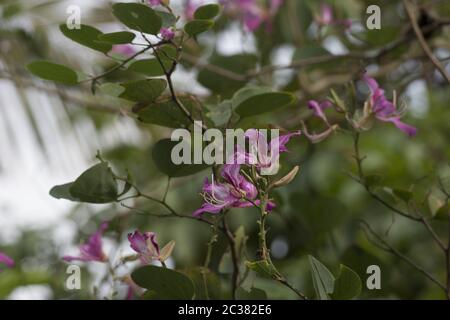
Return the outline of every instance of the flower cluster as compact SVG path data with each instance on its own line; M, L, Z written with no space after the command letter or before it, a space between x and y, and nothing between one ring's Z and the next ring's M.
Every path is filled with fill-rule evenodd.
M67 262L78 261L82 261L87 262L92 261L103 262L107 261L107 257L103 251L102 237L104 233L108 227L108 222L103 222L98 230L94 234L90 236L87 243L83 244L79 246L80 256L64 256L63 260Z
M364 118L363 119L368 117L373 114L379 120L385 122L389 122L393 123L396 127L411 137L417 135L417 130L416 128L404 123L400 120L406 111L397 109L396 103L388 100L385 95L383 89L379 87L377 81L366 73L363 77L364 81L369 88L371 93L369 99L366 103Z
M208 178L205 179L201 194L204 200L203 205L192 214L198 218L205 213L217 214L226 209L233 208L241 208L259 205L258 192L253 181L251 181L241 173L241 164L226 164L222 167L221 176L222 180L218 182L213 180L209 182ZM294 132L274 138L268 143L267 138L261 131L254 129L250 129L246 131L245 136L247 138L252 149L248 152L238 147L233 157L233 161L239 159L244 160L244 164L254 166L257 171L272 167L273 164L278 162L279 153L288 151L286 145L289 141L291 137L301 135L300 131ZM274 203L269 201L266 206L266 210L270 211L275 207ZM279 152L274 152L274 148Z
M171 255L175 245L175 241L170 241L161 250L156 239L156 234L152 232L141 232L137 229L133 233L129 233L127 237L131 248L137 253L137 257L127 258L122 261L127 261L139 259L143 265L148 265L158 260L162 265ZM108 256L104 253L102 237L108 226L108 222L103 222L98 230L90 236L87 242L79 246L80 256L64 256L62 259L67 262L77 261L88 262L100 262L104 263L108 261ZM131 299L142 294L143 290L134 283L129 274L120 279L128 286L126 299ZM4 254L0 253L0 263L4 263L8 267L14 266L14 261Z

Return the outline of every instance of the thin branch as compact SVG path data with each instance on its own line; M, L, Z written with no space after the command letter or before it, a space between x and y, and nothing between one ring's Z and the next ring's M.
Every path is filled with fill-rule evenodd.
M130 210L136 211L140 214L147 215L159 218L184 218L201 222L210 225L208 226L212 226L215 224L210 221L206 220L202 218L198 218L190 215L185 215L174 213L164 214L156 213L144 210L139 209L131 206L129 206L121 202L121 206ZM222 228L217 229L223 232L224 232Z
M431 274L411 260L411 259L400 252L374 231L366 221L360 219L360 222L366 229L363 230L366 230L382 244L382 246L378 245L377 246L382 249L394 255L405 262L418 271L431 281L441 288L443 291L448 292L445 286ZM369 236L367 238L372 242Z
M150 49L152 48L150 46L146 46L146 47L135 53L129 57L113 67L106 71L96 76L88 78L84 80L80 81L80 83L94 81L94 82L104 77L117 70L121 68L126 64L138 56L144 53Z
M418 40L422 48L430 60L432 62L449 84L450 84L450 75L446 71L444 67L438 59L436 58L428 45L426 40L422 33L422 32L417 22L412 5L409 0L403 0L403 3L409 18L411 24Z
M374 193L367 184L363 170L362 163L365 158L360 155L359 145L360 133L356 132L354 139L354 153L353 157L354 157L356 161L358 174L358 178L352 178L356 181L362 185L366 190L370 196L389 209L394 212L404 217L414 221L421 221L421 219L413 216L393 206Z
M177 54L177 58L172 61L171 69L167 70L160 56L155 47L147 37L142 33L143 37L152 49L154 55L162 69L165 75L168 85L172 100L177 106L193 124L195 121L191 114L178 98L175 92L172 80L172 74L175 70L177 65L180 53L180 47L176 45L171 42L168 42L175 46Z

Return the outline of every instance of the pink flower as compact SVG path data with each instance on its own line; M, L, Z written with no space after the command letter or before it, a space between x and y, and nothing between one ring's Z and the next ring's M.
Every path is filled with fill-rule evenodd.
M316 19L317 23L321 26L333 25L342 25L346 28L350 28L351 26L351 21L348 19L334 19L333 16L333 11L331 6L327 4L322 4L321 7L321 11L320 16L317 16Z
M161 4L161 0L149 0L148 2L150 6L156 6Z
M198 217L206 212L216 214L225 209L234 207L237 208L248 207L254 205L245 199L254 200L257 195L257 191L254 185L245 179L245 177L240 174L240 165L236 164L223 165L222 173L223 183L212 181L210 184L207 178L205 179L202 191L202 195L205 201L203 205L192 214Z
M127 44L122 44L120 45L114 45L111 51L111 52L119 54L125 56L131 56L136 53L134 49L131 45Z
M14 260L5 254L1 252L0 253L0 264L4 264L6 267L10 268L14 267L15 263ZM1 272L1 268L0 270Z
M128 234L128 239L130 243L130 247L137 252L142 263L146 264L150 264L152 262L156 260L160 260L160 249L158 244L156 240L156 234L152 232L148 232L142 233L138 230L135 230L133 233Z
M315 101L316 100L311 100L309 101L308 102L308 108L312 110L313 110L314 115L320 118L326 123L328 124L328 120L325 115L324 110L332 106L332 104L329 100L325 100L321 102Z
M393 103L386 98L384 94L384 90L380 88L376 80L365 73L363 79L369 88L371 93L369 101L369 106L370 110L374 113L376 118L381 121L393 123L396 127L410 136L414 136L418 133L416 128L402 122L400 120L404 112L400 112Z
M172 29L168 28L161 28L160 31L160 33L163 39L168 40L172 40L174 38L175 34L175 33Z
M67 262L76 261L76 260L81 261L87 262L91 261L106 262L107 258L103 251L102 244L102 237L104 232L108 227L108 222L103 222L98 230L94 234L90 236L88 242L85 244L80 245L79 249L80 251L80 256L76 257L72 256L64 256L63 260Z
M254 165L259 169L267 169L268 171L275 170L274 166L279 163L279 154L288 151L286 145L289 141L291 137L301 135L300 131L293 132L274 138L268 143L265 134L260 130L254 129L250 129L245 132L246 137L249 141L249 145L251 149L248 153L239 146L238 147L235 156L238 160L244 159L246 164Z

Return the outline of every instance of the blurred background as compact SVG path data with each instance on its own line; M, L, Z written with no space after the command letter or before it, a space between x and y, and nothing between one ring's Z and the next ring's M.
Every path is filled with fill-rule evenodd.
M65 291L66 265L61 259L64 254L77 254L77 246L96 230L101 221L112 221L106 236L106 250L114 260L130 252L125 235L136 228L157 232L161 244L175 238L177 244L170 265L186 270L203 263L211 233L208 227L195 221L149 217L127 209L118 204L106 205L78 204L50 197L48 193L52 186L71 181L94 163L97 150L120 172L131 171L139 186L156 196L163 194L168 179L155 168L150 152L155 142L170 135L170 129L138 122L122 111L132 107L126 102L102 95L92 95L89 86L66 87L42 81L29 74L24 66L32 60L43 59L65 64L89 74L99 74L114 63L99 53L71 42L60 33L58 26L66 21L68 5L79 5L83 24L93 25L105 32L124 30L112 17L110 1L88 1L0 0L0 251L16 259L17 267L0 273L0 299L82 299L108 295L108 285L102 278L103 267L94 264L83 268L83 288L78 291ZM289 154L283 155L283 169L299 164L302 170L294 182L276 193L278 208L269 219L269 241L275 263L294 284L308 293L313 292L306 254L313 254L335 271L342 262L357 271L365 284L367 265L378 264L382 271L382 290L368 290L363 286L361 298L410 299L445 298L443 293L419 273L393 256L379 249L368 240L355 219L364 219L401 251L444 282L445 276L444 259L424 228L398 216L371 199L365 190L346 174L355 170L352 154L352 138L343 134L336 134L320 144L311 144L304 138L291 141ZM373 72L390 97L394 89L409 111L404 121L419 128L419 134L411 140L390 124L378 123L361 137L361 153L367 156L364 164L367 172L381 175L380 192L393 203L403 206L388 193L391 188L410 189L423 210L433 216L443 204L443 196L436 186L438 177L449 186L450 87L424 56L416 41L410 40L379 58L366 61L347 59L308 66L301 69L283 69L249 81L297 93L298 104L275 114L258 116L239 124L243 127L273 124L289 130L300 129L300 121L308 118L306 99L324 99L332 87L344 98L350 99L346 84L354 79L357 100L361 106L368 92L357 79L363 67ZM213 30L186 45L184 61L174 74L174 84L178 92L192 93L203 99L212 114L219 99L229 97L247 82L226 79L203 66L208 63L215 64L237 73L267 65L286 65L292 61L327 54L333 55L382 50L404 36L409 25L400 1L370 1L358 0L324 1L332 6L336 17L353 21L350 30L333 25L319 31L316 20L320 12L319 1L286 0L272 19L273 26L269 32L264 26L253 32L248 31L234 14L223 13ZM168 200L180 213L189 214L201 205L200 189L204 178L210 172L201 172L194 176L172 179ZM257 214L253 209L232 210L231 229L244 226L248 241L247 255L252 258L256 252ZM230 269L230 258L224 238L214 246L211 267L215 272L215 280L226 291ZM450 71L450 31L447 25L428 36L434 53ZM287 289L268 280L253 278L254 285L269 292L269 298L282 299L296 298ZM366 9L369 4L378 4L382 10L382 31L365 29ZM450 2L417 1L431 15L450 20ZM432 222L440 236L447 236L447 221L437 219ZM147 210L162 210L147 202L131 201L127 204ZM183 14L187 2L172 0L171 5L177 13ZM136 77L124 71L112 75L108 80ZM340 124L345 120L330 115L330 121ZM118 296L123 295L125 287L117 286ZM215 297L225 297L219 289Z

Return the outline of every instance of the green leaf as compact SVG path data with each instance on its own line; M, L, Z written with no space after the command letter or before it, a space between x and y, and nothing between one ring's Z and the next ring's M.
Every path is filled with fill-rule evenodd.
M101 31L93 27L85 25L81 25L81 29L69 29L66 24L62 24L60 27L61 32L68 38L84 46L91 48L91 49L105 53L109 52L112 48L112 45L108 43L104 43L99 41L99 36L103 34Z
M82 202L95 203L107 203L116 201L118 194L117 184L111 170L106 162L102 162L95 165L84 172L76 179L70 187L69 190L71 196L77 198Z
M232 115L232 104L230 100L225 100L216 106L208 107L210 111L206 113L206 116L213 122L216 127L222 127L226 125L229 121Z
M261 261L256 261L250 262L252 261L246 261L245 264L248 268L254 271L260 275L267 278L276 279L280 277L279 273L271 263L269 263L265 260L259 260Z
M309 262L312 274L313 283L317 298L321 300L328 300L330 299L329 295L333 293L335 279L331 272L319 261L315 258L309 254Z
M184 27L184 29L187 34L191 36L195 36L208 30L212 28L214 24L214 21L210 20L190 20Z
M133 101L138 102L151 102L161 95L167 86L167 82L163 79L150 79L146 80L139 80L125 83L121 84L126 90L119 96L122 98Z
M413 194L412 192L408 190L398 189L393 189L392 191L395 196L396 196L405 202L407 202L407 203L413 198Z
M152 151L152 157L155 164L160 171L170 177L175 177L188 176L196 173L206 169L209 165L201 164L183 164L177 165L172 162L171 155L172 150L174 146L180 142L176 141L172 141L169 139L162 139L155 144Z
M143 122L150 124L154 124L171 128L187 127L191 122L186 116L180 109L174 101L170 100L170 101L152 104L149 105L138 112L138 119ZM190 111L192 110L191 103L188 104L187 99L181 99L184 106Z
M195 300L206 300L210 299L214 300L218 300L222 298L221 286L221 282L218 276L213 272L209 269L204 267L195 267L189 269L185 271L186 275L193 281L195 290Z
M363 33L356 36L362 37L365 41L374 46L377 47L387 44L397 39L402 31L401 27L395 26L384 26L382 30L375 29L371 30L367 30Z
M246 96L244 99L239 95L233 98L233 106L235 110L241 117L245 117L257 115L262 114L267 112L271 112L289 105L295 102L296 98L293 94L285 92L269 92L261 93L261 89L257 88L252 92L246 91Z
M155 35L159 33L159 31L162 26L162 21L161 17L156 14L154 10L147 6L142 4L136 3L117 3L113 5L113 13L115 17L119 20L125 25L131 29L142 32Z
M122 32L117 32L104 34L100 34L97 39L101 41L102 42L106 42L112 44L125 44L132 43L135 37L135 33L124 31L120 31Z
M217 4L208 4L206 5L198 7L194 13L194 17L195 19L204 20L212 19L218 15L220 11L220 6Z
M239 287L236 292L236 298L239 300L267 300L267 295L265 291L264 290L253 287L251 288L250 292L247 291L241 287Z
M108 83L104 83L99 86L99 91L105 94L115 97L119 97L125 90L125 88L121 85L116 83L112 83L106 82Z
M132 63L128 68L128 70L140 73L150 77L155 77L164 75L165 73L158 60L153 58L154 59L148 59L138 60ZM168 59L161 59L161 61L166 71L171 68L173 62Z
M231 79L228 77L219 75L216 73L206 69L202 69L199 73L197 78L200 84L223 97L227 98L233 95L238 90L244 86L247 81L244 79ZM228 56L224 56L216 54L213 54L208 63L215 66L219 66L223 69L235 73L239 76L244 74L248 71L255 68L257 60L256 55L247 54L243 54Z
M252 97L260 94L269 93L273 90L272 89L267 87L251 86L246 86L237 91L233 96L231 101L233 109L235 109L242 103L246 100Z
M362 286L361 284L361 280L358 274L354 271L348 267L344 265L340 265L340 272L339 277L335 280L334 285L334 290L331 297L336 300L346 300L351 299L359 295L361 291Z
M154 297L160 299L192 300L194 293L194 285L190 278L179 272L170 269L149 265L138 268L131 274L132 280L139 286L152 291L156 293Z
M155 13L161 18L162 22L162 27L167 28L173 26L177 22L177 18L172 14L168 12L158 11L160 10L154 10Z
M35 61L27 65L27 69L34 75L46 80L49 80L66 84L76 84L78 81L78 77L76 72L68 67L50 62L44 61Z
M70 192L70 191L71 186L72 188L73 182L69 183L68 183L61 185L54 186L49 192L51 196L57 199L64 199L72 201L80 201L79 199L72 196Z

